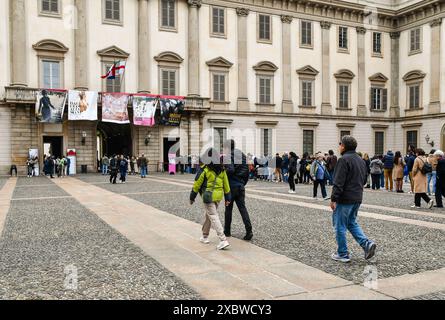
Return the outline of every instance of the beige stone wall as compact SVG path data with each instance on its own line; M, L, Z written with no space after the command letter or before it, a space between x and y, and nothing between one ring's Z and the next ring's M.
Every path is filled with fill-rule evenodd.
M0 175L7 174L9 170L11 163L11 142L10 138L11 134L11 117L10 110L9 106L4 104L0 104L0 138L1 136L0 144Z
M78 174L81 172L81 165L87 165L87 169L89 173L96 172L97 168L97 164L96 159L97 159L96 152L97 148L96 141L96 131L97 123L94 121L70 121L65 123L65 135L67 138L67 143L64 147L64 154L67 148L72 148L76 149L77 159L76 158L77 163L76 170ZM82 145L82 132L84 131L88 134L85 140L85 145Z

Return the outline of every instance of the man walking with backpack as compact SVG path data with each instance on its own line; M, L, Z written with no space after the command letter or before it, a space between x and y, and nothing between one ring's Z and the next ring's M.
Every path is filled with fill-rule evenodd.
M230 162L225 159L225 168L228 176L232 200L229 205L225 209L225 223L224 232L226 236L231 237L231 228L233 204L235 202L240 212L246 230L246 234L243 240L250 241L253 236L251 221L245 204L245 186L249 179L249 170L246 157L240 150L235 149L235 140L229 140L225 142L225 148L231 148L225 151L226 155L230 156Z
M384 167L384 171L385 187L387 191L393 191L393 179L394 157L394 153L390 150L389 149L386 155L385 155L383 159Z
M113 155L112 159L110 161L110 183L116 184L117 175L118 171L118 160L116 156L117 155Z

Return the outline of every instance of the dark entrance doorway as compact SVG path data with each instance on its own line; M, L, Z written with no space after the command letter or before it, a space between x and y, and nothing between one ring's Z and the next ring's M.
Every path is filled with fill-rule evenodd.
M126 124L124 125L111 123L99 122L97 127L98 145L98 160L100 160L105 153L108 156L117 155L132 156L132 145L131 124Z
M43 139L44 150L44 154L53 156L54 158L62 157L63 153L63 137L59 136L44 136Z
M170 149L177 143L180 141L180 138L173 138L175 139L169 138L164 138L163 141L163 163L164 171L168 171L168 165L169 159L168 157ZM179 144L178 147L171 150L174 151L174 149L176 149L176 156L179 157L180 155L180 153Z

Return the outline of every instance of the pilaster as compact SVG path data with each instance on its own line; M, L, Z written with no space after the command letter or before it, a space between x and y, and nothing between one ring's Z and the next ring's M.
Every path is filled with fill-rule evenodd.
M195 97L200 97L200 88L199 65L200 58L199 55L199 8L201 7L202 1L200 0L188 0L189 9L188 12L188 96Z
M75 0L75 5L77 9L77 27L74 31L75 45L75 89L80 90L88 90L88 77L89 73L88 64L88 52L87 29L87 9L86 0Z
M138 93L150 93L150 77L151 73L150 64L150 44L149 21L149 17L148 0L139 0L138 3Z
M291 16L281 15L282 27L282 60L283 76L283 80L282 87L283 91L282 112L285 113L293 113L292 91L291 72L291 25L293 18Z
M10 46L11 80L11 86L18 87L28 87L27 76L27 57L26 55L28 51L26 33L26 9L25 0L9 0L10 16Z
M322 30L322 97L321 114L326 115L332 115L332 110L330 90L330 38L329 40L331 23L327 21L321 21L320 23Z
M248 89L247 85L248 81L247 58L247 18L249 14L249 10L244 8L237 8L236 11L238 17L237 19L238 41L238 92L237 107L238 111L250 111L250 103L248 97Z
M432 114L439 113L441 108L440 97L440 75L441 65L440 61L441 33L441 28L442 18L438 18L430 24L431 28L431 58L430 81L430 101L428 109L428 113Z

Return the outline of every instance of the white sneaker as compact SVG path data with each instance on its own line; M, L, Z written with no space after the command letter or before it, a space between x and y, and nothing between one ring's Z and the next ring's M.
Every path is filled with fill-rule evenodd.
M204 244L209 244L210 242L208 238L206 237L204 237L202 236L199 241Z
M421 207L414 205L412 205L411 208L413 208L420 209Z
M434 204L434 200L430 200L430 202L428 204L428 208L431 209L432 208Z
M291 190L289 190L288 193L290 194L295 193Z
M218 244L217 249L218 250L223 250L229 246L230 245L228 241L226 240L224 241L222 241Z
M324 200L330 200L332 198L328 197L325 197Z

